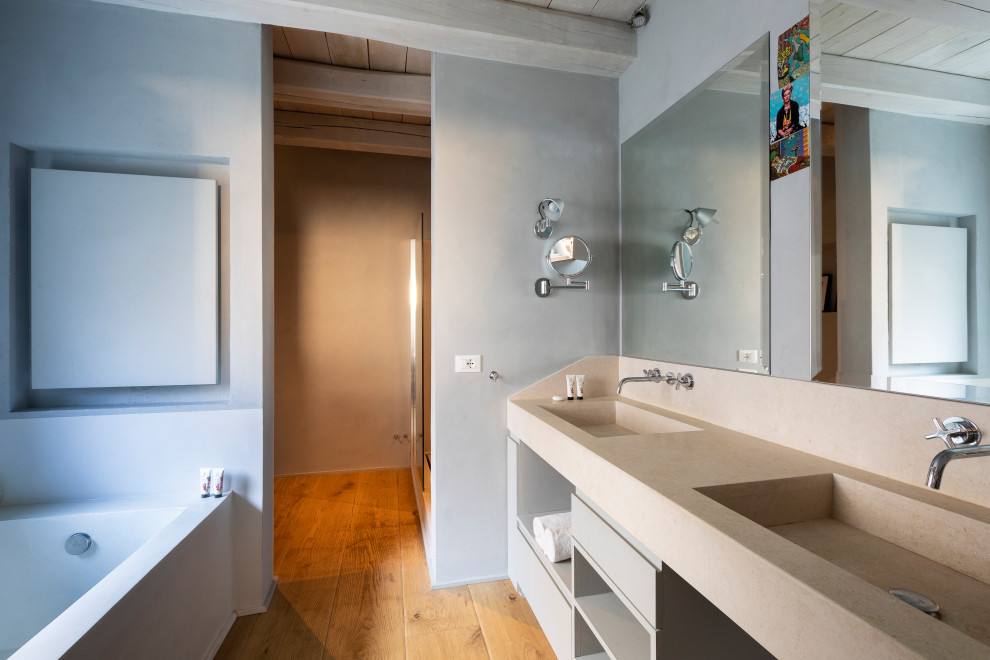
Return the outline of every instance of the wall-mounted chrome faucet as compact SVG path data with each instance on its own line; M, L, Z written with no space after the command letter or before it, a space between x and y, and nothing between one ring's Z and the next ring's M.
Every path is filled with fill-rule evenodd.
M967 419L959 417L946 418L944 423L938 418L932 419L937 431L930 435L925 435L926 439L941 439L945 444L947 448L939 452L933 459L930 466L927 479L927 487L934 489L939 489L943 472L948 463L955 459L985 456L990 456L990 445L980 446L982 435L980 430L975 423Z
M694 383L693 376L689 373L684 374L669 372L665 376L659 367L647 370L643 369L644 376L630 377L623 378L619 382L617 390L617 395L621 393L623 385L628 382L654 382L659 383L664 382L671 385L675 385L675 389L679 389L683 386L687 390L693 389Z

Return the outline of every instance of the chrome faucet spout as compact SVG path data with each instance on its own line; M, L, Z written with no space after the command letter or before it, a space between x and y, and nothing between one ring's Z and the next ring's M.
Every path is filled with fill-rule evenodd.
M660 382L664 380L660 369L658 368L648 370L643 370L644 376L638 377L627 377L620 380L617 389L617 395L622 393L621 392L623 385L628 382Z
M970 458L982 456L990 456L990 445L977 445L979 446L959 447L942 450L932 460L928 474L927 483L928 487L936 490L940 488L940 484L944 470L950 461L955 459Z

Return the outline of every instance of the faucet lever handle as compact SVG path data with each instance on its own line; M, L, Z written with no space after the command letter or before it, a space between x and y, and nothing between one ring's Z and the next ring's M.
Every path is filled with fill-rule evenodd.
M937 417L932 420L935 426L936 432L925 436L926 439L939 439L943 441L948 449L977 446L981 441L981 433L977 425L966 418L954 417L947 418L944 423Z

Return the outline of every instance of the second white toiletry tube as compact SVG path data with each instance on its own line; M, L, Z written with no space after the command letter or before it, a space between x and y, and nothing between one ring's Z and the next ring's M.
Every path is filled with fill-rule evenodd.
M583 400L584 396L584 383L585 375L577 375L575 380L576 384L576 398L579 400Z
M575 395L575 376L571 374L566 374L566 391L568 400L573 400Z
M224 468L212 468L212 488L213 496L218 498L222 496L223 492Z

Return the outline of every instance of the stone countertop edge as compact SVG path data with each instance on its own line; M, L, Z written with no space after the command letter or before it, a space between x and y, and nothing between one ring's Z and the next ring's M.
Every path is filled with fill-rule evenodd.
M686 433L596 438L545 410L544 406L582 404L578 402L553 402L540 382L508 398L507 429L537 453L639 541L779 659L861 659L944 658L990 658L990 648L963 633L905 605L879 589L696 491L697 487L833 473L990 523L990 510L666 410L609 393L599 383L614 382L610 374L587 378L593 389L585 400L617 400L700 428Z

